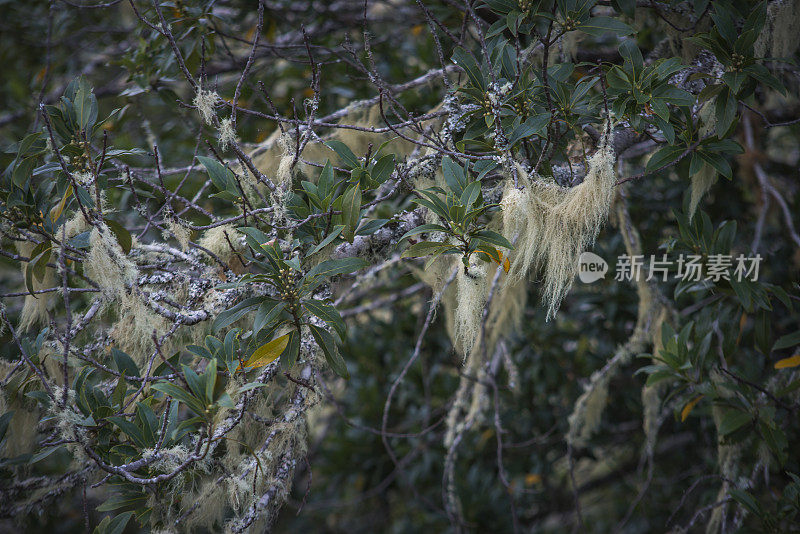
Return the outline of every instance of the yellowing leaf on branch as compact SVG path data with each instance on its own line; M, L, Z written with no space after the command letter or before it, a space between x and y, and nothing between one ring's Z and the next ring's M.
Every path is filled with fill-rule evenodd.
M688 402L684 407L681 412L681 422L685 421L690 413L696 405L703 397L703 395L701 395Z
M794 367L800 366L800 352L794 356L782 359L778 361L774 364L774 368L777 369L793 368Z
M67 201L72 194L72 187L73 186L69 185L62 199L57 206L53 207L50 212L50 217L53 222L57 221L61 215L66 205Z
M492 249L487 248L480 251L482 252L493 261L503 268L504 272L508 274L510 267L510 262L509 258L502 253L499 249L491 248Z
M542 476L539 474L534 473L530 473L525 475L525 482L526 486L531 486L535 484L538 484L542 482Z
M237 371L246 368L253 368L265 366L272 362L280 356L286 348L289 342L290 334L286 334L267 343L258 348L247 361L240 365Z

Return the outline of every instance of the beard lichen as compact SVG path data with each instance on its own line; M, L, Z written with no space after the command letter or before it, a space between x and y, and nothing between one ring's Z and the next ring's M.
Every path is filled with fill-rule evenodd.
M503 217L505 235L517 236L516 249L513 254L508 281L518 281L539 270L544 275L542 297L547 307L547 320L553 318L561 303L571 287L578 268L578 259L581 253L593 244L600 229L606 220L613 197L615 181L613 147L610 133L606 133L600 143L598 151L589 159L586 177L582 183L572 188L564 188L536 177L530 178L521 166L517 166L519 190L509 177L501 203L505 210Z
M478 261L470 263L468 270L459 267L457 278L457 299L455 311L455 319L454 342L460 346L465 355L471 350L480 332L482 316L488 293L487 270L484 263Z
M633 356L642 352L651 344L657 347L660 342L662 325L668 316L668 311L656 289L641 277L635 281L639 301L637 321L629 340L617 348L614 354L602 368L593 373L583 392L575 402L572 412L568 418L569 428L566 437L568 443L572 446L584 446L599 427L608 399L608 389L611 380L623 366L628 364ZM653 448L658 427L661 397L658 389L645 387L642 394L644 405L644 426L647 440L646 447L648 454ZM616 205L615 218L629 256L640 255L642 249L639 234L632 222L623 198L620 194Z
M26 295L20 317L19 329L25 331L39 324L48 323L48 307L53 300L54 293L44 293L35 295ZM82 212L78 211L64 223L63 236L68 240L87 229L88 225ZM40 279L35 276L32 277L32 284L34 291L53 288L57 283L55 270L51 267L47 267L44 272L44 276ZM36 245L29 241L19 241L16 246L19 254L26 257L30 256ZM51 253L50 263L58 263L58 255L61 251L55 246ZM24 278L27 262L21 262L21 269ZM62 231L58 230L58 236L62 237Z
M182 251L188 251L191 235L191 230L183 224L181 222L176 216L173 215L166 218L166 225L168 233L175 238L179 245Z
M38 411L34 408L30 408L30 402L19 394L12 396L13 400L8 401L5 389L0 390L0 415L13 410L13 414L7 428L5 437L2 441L2 452L4 457L12 458L31 451L37 434L37 424L40 418Z
M800 45L800 32L796 31L800 23L800 0L774 0L768 4L765 24L754 46L757 57L770 56L774 58L790 58Z
M113 298L127 291L126 288L134 284L138 276L138 270L135 264L124 252L113 233L105 223L99 223L91 230L89 251L85 263L85 273L97 283L106 296Z
M712 408L712 413L717 433L717 465L723 480L717 496L716 502L724 501L729 496L729 492L736 483L740 474L739 461L742 454L742 443L729 444L724 442L724 437L718 434L727 410L721 406L715 404ZM713 510L706 527L706 533L713 533L724 531L728 506L724 504ZM724 379L719 372L713 371L711 377L712 381L718 384L724 383ZM725 387L719 387L719 391L725 396L731 395Z
M54 422L55 430L66 443L66 447L71 454L75 465L85 464L88 460L82 445L86 439L86 430L82 425L85 421L84 416L74 410L75 402L75 391L66 386L53 386L54 401L50 405L48 413ZM66 395L67 402L62 405L62 400L65 394L65 388L67 388Z
M240 254L244 252L245 246L241 240L241 235L231 223L226 225L216 226L205 231L198 241L198 245L210 252L235 273L240 274L244 271L244 266L241 261Z
M220 122L218 134L219 145L222 150L226 150L236 139L236 135L231 118L227 117Z
M131 355L140 366L152 352L153 346L152 336L156 333L165 331L168 327L168 321L153 311L144 300L146 298L138 287L139 270L135 262L122 249L115 236L105 224L99 223L91 230L89 251L84 266L86 274L98 284L107 303L115 302L117 318L111 330L111 335L117 347Z
M193 101L193 104L197 109L204 123L208 125L211 125L216 114L214 107L221 97L214 91L206 90L199 86Z
M53 293L41 293L34 296L31 294L26 295L21 313L20 312L19 329L22 331L26 331L37 325L48 322L48 306L52 299ZM35 275L31 277L32 289L35 291L52 288L56 282L54 269L47 267L44 271L44 276L40 279ZM17 242L17 249L20 255L26 257L30 258L31 254L36 246L34 243L27 241ZM27 268L27 262L21 262L21 268L23 277L25 277Z

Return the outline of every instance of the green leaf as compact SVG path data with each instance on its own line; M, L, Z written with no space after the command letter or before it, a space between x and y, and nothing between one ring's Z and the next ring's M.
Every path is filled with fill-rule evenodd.
M0 441L2 441L7 431L10 422L13 416L14 411L9 411L0 416Z
M125 374L123 373L119 378L112 394L112 402L115 407L121 408L124 402L125 397L127 393L127 385L125 379Z
M341 339L344 340L346 335L346 326L341 316L336 308L326 304L321 301L314 299L310 299L303 302L303 306L311 313L321 319L335 330Z
M367 261L361 258L353 257L327 260L319 264L310 270L306 276L307 281L317 277L325 277L329 278L337 275L350 273L361 269L369 265Z
M692 93L671 85L665 85L657 88L653 93L653 97L661 100L667 103L680 107L689 107L695 104L696 98Z
M218 190L223 191L227 189L229 178L233 175L228 169L216 160L212 158L203 156L197 156L197 158L206 169L213 183Z
M715 8L711 15L714 22L714 26L730 47L733 47L738 37L735 24L732 13L722 5L718 4L715 4Z
M258 229L253 227L240 227L236 229L245 235L248 243L253 249L258 251L262 250L262 245L268 242L271 239L265 233ZM229 236L231 239L233 242L233 236Z
M633 71L636 76L642 71L643 65L643 57L634 39L629 39L622 42L619 47L620 54L623 59L632 66Z
M389 154L382 157L375 163L370 172L372 179L379 183L383 183L390 177L395 165L395 154Z
M652 156L648 161L646 167L646 173L651 173L671 164L678 160L686 150L686 147L669 145L663 147L656 152Z
M628 25L617 19L603 16L592 17L578 26L577 29L585 33L598 37L604 36L602 35L610 32L622 36L629 35L634 33L634 29Z
M718 432L720 437L724 437L729 435L748 423L752 421L752 416L748 413L738 410L730 409L724 415L719 425Z
M85 79L81 77L79 83L80 87L75 96L74 107L76 115L76 119L79 127L82 131L89 133L97 118L98 110L96 97L93 93L91 87Z
M128 511L114 517L113 519L109 517L105 517L95 529L94 528L93 534L122 534L127 524L134 513L133 511Z
M722 80L730 89L734 95L738 94L744 81L747 79L747 75L743 72L739 71L731 71L723 74L722 76Z
M776 341L771 350L773 351L780 350L800 345L800 330L798 331L781 337Z
M175 385L168 382L158 382L151 386L151 389L161 392L172 397L180 402L184 403L187 407L199 415L205 415L205 407L200 399L183 389Z
M717 153L711 153L704 150L697 151L697 153L700 158L714 168L718 173L724 175L728 180L732 179L732 170L725 157Z
M764 85L772 88L782 94L786 94L787 90L777 77L771 74L765 66L756 63L744 68L743 71L751 76Z
M731 497L742 505L755 515L760 517L763 516L763 512L757 501L748 493L744 490L734 488L729 490L729 493Z
M716 131L717 137L721 138L725 137L733 124L736 117L738 105L737 99L730 92L727 88L717 96L715 103L715 113L717 122L716 127Z
M339 155L344 165L351 169L356 169L361 167L359 160L347 145L340 141L336 140L332 140L325 143L327 146Z
M412 199L412 202L418 204L427 208L444 220L449 220L449 212L445 203L434 195L432 199L428 198L416 198ZM426 191L420 191L420 193L426 193Z
M133 423L124 417L118 416L113 416L105 418L116 426L132 439L135 444L139 447L145 448L148 446L140 429Z
M478 239L481 241L489 243L493 245L510 249L514 248L513 244L500 234L496 232L488 230L483 230L473 233L471 237Z
M258 296L246 299L233 307L220 313L215 319L212 326L212 331L215 332L232 324L242 318L254 308L258 306L264 301L265 297Z
M139 426L142 430L143 439L147 447L154 447L156 443L156 438L159 427L158 424L158 419L151 408L146 404L142 402L136 402L136 420Z
M28 464L32 465L48 457L57 451L63 448L63 444L58 446L46 448L39 452L35 454L28 460Z
M402 243L406 239L411 236L418 235L423 233L436 232L448 232L447 228L441 225L437 224L423 224L406 232L400 239L397 243Z
M675 377L674 373L669 369L663 368L654 372L649 375L646 382L646 386L652 386L664 380L671 379Z
M330 162L330 160L327 160L320 174L317 184L320 193L323 197L327 197L332 192L334 183L334 176L333 167Z
M36 158L32 157L21 160L23 161L17 163L12 175L12 179L13 183L22 189L26 189L25 185L30 177L36 165Z
M445 181L450 189L459 197L462 193L467 184L467 177L465 176L463 168L456 163L448 156L444 156L442 160L442 168Z
M314 338L324 353L326 360L336 374L346 379L350 378L347 370L345 362L339 353L334 340L330 333L326 329L310 324L308 325Z
M123 492L112 496L103 503L97 507L97 511L104 512L118 510L124 508L139 508L145 504L148 496L144 493L136 491L125 491Z
M126 353L112 346L111 353L118 372L123 373L129 377L140 377L140 371L137 365L131 357Z
M361 225L355 235L371 235L384 226L390 219L374 219L366 221Z
M338 237L341 232L345 229L345 225L336 225L326 238L322 240L319 244L312 248L308 254L310 256L320 251Z
M530 117L514 129L508 140L509 144L512 146L522 139L530 137L537 134L542 134L549 123L551 117L549 113L544 113Z
M195 397L199 400L209 400L204 398L205 396L205 388L198 374L191 368L184 364L181 365L185 380L189 387L194 397Z
M450 249L459 250L458 248L448 243L434 242L420 242L410 246L402 253L401 257L406 258L424 257L438 252L440 254Z
M636 0L611 0L612 7L618 12L623 13L629 17L634 17L635 10L636 4Z
M26 289L34 298L38 298L35 293L35 289L33 285L33 280L34 276L40 281L42 280L46 271L46 265L49 260L51 249L51 245L49 241L45 240L38 244L31 252L31 256L30 260L25 266L25 279Z
M353 242L356 230L360 221L362 194L360 185L357 182L348 188L343 195L342 208L342 221L345 226L344 236L350 244Z
M257 334L259 332L265 327L269 326L280 316L281 312L286 308L286 301L277 301L267 300L261 304L255 316L253 324L253 332Z
M210 351L204 347L196 345L187 345L186 348L187 351L200 357L204 359L210 360L214 358Z
M290 335L289 343L281 356L280 362L282 369L290 369L295 363L299 355L300 342L300 338L296 330L292 330L289 335Z
M485 91L487 86L484 76L479 66L473 58L465 49L459 47L454 50L452 57L453 62L464 70L473 85L483 91Z

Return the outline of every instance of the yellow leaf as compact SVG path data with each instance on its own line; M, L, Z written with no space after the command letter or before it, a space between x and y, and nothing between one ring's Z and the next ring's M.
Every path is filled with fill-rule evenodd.
M746 323L748 318L747 313L743 312L740 319L739 326L739 330L736 341L736 342L737 347L740 343Z
M489 258L503 268L504 272L507 274L510 269L510 261L508 257L503 255L503 253L498 249L494 249L494 254L490 253L484 252Z
M690 413L695 406L703 397L703 395L700 395L686 404L682 410L681 415L681 421L684 422L687 418Z
M797 354L791 357L785 358L780 360L774 364L774 368L777 369L791 368L795 367L800 366L800 354Z
M62 199L58 205L53 208L50 212L50 217L53 222L57 221L61 215L65 207L67 201L72 193L72 187L73 186L69 185Z
M258 348L244 364L239 366L238 370L248 367L252 368L265 366L272 362L280 356L288 345L289 339L291 334L286 334L267 343Z
M527 486L531 486L535 484L538 484L542 482L542 476L539 474L530 473L532 474L527 474L524 479Z
M417 36L421 35L420 34L423 30L424 29L423 25L417 25L413 27L412 26L411 31L412 35Z

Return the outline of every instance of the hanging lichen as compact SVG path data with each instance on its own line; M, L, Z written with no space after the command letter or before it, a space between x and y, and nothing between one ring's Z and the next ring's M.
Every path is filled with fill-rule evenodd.
M220 261L237 274L241 274L244 269L240 254L244 252L245 247L240 238L241 235L231 223L226 225L216 226L205 231L198 241L198 245L212 254Z
M597 152L589 159L586 177L582 183L572 188L564 188L536 177L530 178L521 167L517 167L518 181L516 185L508 177L502 204L505 211L503 216L506 235L518 235L516 249L512 256L509 280L517 281L539 271L544 275L542 295L547 308L547 319L553 317L571 286L577 272L579 255L588 247L592 245L600 229L606 220L613 196L613 188L615 183L614 162L611 135L607 134L602 139Z
M183 251L187 251L189 247L189 243L191 236L191 230L182 224L180 220L175 216L171 216L166 219L166 224L168 232L175 238Z
M138 270L135 264L124 252L113 232L103 223L98 223L91 231L89 240L90 244L89 250L85 264L85 273L97 283L106 295L112 298L120 295L126 292L126 288L135 282L138 276Z
M214 107L220 98L218 94L215 91L205 90L198 86L198 89L194 99L193 104L197 109L204 123L211 125L216 114Z
M227 117L220 122L218 134L218 139L221 150L226 150L236 139L236 133L231 118Z
M573 446L584 446L599 427L608 399L608 388L611 380L623 366L628 364L633 356L645 351L649 344L659 344L661 335L661 326L667 316L667 310L655 288L640 277L635 280L639 300L637 321L629 340L618 347L614 354L602 368L594 372L586 386L583 394L576 400L569 418L569 430L566 436L567 442ZM647 442L647 450L652 450L658 426L658 417L660 413L660 395L658 389L645 387L643 391L644 411L644 425ZM631 221L623 198L618 198L615 217L626 248L626 253L630 256L641 254L641 242L637 231Z
M790 58L800 45L800 34L797 30L800 25L800 0L774 0L768 4L766 22L754 45L755 52L758 57Z
M20 315L19 330L26 331L37 325L48 322L48 306L52 300L52 293L41 293L34 295L26 295L23 307ZM53 268L48 267L44 269L44 276L40 279L35 275L31 277L31 284L33 291L52 288L55 283L55 273ZM36 244L28 241L17 242L17 251L22 256L30 258L31 254L36 246ZM28 262L21 262L21 269L23 277L25 278Z
M485 263L479 262L472 262L468 270L459 269L457 277L457 299L455 313L455 342L461 346L465 355L471 350L480 332L481 321L488 292L488 286Z

